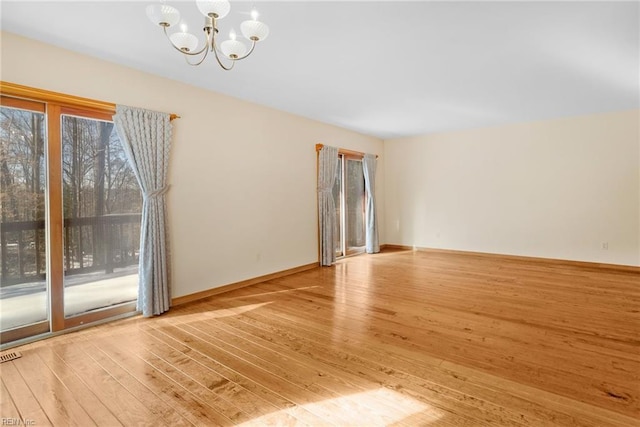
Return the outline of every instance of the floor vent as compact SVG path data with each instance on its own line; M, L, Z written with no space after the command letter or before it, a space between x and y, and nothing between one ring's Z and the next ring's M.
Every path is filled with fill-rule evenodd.
M0 363L2 363L10 361L17 359L21 357L21 354L18 352L11 352L0 355Z

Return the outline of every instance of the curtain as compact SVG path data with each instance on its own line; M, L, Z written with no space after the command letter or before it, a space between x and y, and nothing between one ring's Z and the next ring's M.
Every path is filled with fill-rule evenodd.
M365 181L365 189L367 196L367 202L365 208L365 219L366 223L365 232L366 253L376 253L380 252L377 220L375 198L375 176L377 159L375 155L371 154L365 154L363 158L363 169Z
M117 135L121 141L128 160L142 190L143 202L140 238L138 308L146 316L158 315L170 309L170 288L169 265L170 261L167 237L166 203L165 196L168 189L167 178L172 127L169 114L155 112L142 109L117 105L113 119Z
M335 203L333 198L332 191L334 185L338 163L338 148L324 145L319 153L318 168L318 201L320 233L320 250L321 258L320 262L322 266L331 266L335 261L336 257L335 253L336 219Z

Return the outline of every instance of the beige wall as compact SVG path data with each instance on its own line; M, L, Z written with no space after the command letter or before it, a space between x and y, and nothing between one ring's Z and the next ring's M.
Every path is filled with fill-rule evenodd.
M546 121L385 141L386 237L388 243L439 248L599 262L640 266L640 110ZM608 250L601 248L606 241Z
M169 182L171 187L168 197L174 297L181 296L317 261L316 155L314 147L317 142L380 155L377 178L382 183L384 179L383 144L381 140L186 85L2 32L1 80L111 102L178 114L182 116L175 124ZM383 206L383 185L378 185L377 194ZM224 78L222 73L211 78Z
M635 265L640 265L640 111L622 112L384 141L246 102L2 32L1 80L90 98L180 114L175 126L170 175L169 210L171 247L173 258L174 297L181 296L317 261L317 237L314 144L318 142L380 155L377 176L381 242L408 245ZM608 242L609 250L601 249L602 242Z

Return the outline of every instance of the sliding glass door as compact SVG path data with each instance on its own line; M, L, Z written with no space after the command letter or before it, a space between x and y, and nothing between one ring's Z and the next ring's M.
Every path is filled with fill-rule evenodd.
M3 95L0 110L0 342L5 343L35 335L62 330L134 311L137 296L139 243L142 200L138 184L128 164L119 140L112 136L111 112L84 109L46 101L41 102Z
M345 172L345 216L343 229L345 229L345 249L347 255L357 253L361 253L365 251L365 204L366 196L362 160L346 159Z
M366 196L362 160L361 158L355 158L340 154L339 156L337 172L332 193L336 207L336 221L338 228L336 235L335 249L337 257L363 253L365 249L365 210Z

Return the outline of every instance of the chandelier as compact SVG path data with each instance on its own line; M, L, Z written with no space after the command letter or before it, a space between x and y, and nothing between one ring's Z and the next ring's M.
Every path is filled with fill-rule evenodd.
M218 46L216 39L218 32L217 21L225 17L230 12L230 4L228 0L196 0L196 5L205 18L204 26L205 40L204 46L198 50L199 40L195 35L187 32L186 25L182 24L179 32L169 34L167 29L177 24L180 20L180 12L175 8L166 4L150 5L146 7L146 14L151 21L161 27L173 48L182 53L189 64L195 66L202 64L209 52L213 52L218 63L225 70L231 70L236 62L249 56L254 50L256 43L265 39L269 33L268 26L257 20L258 14L255 8L251 13L252 19L242 22L240 28L242 33L251 43L250 49L242 41L236 40L236 33L231 29L230 39L224 41ZM221 59L221 55L231 61L229 65L225 65ZM194 62L189 61L189 57L196 57Z

